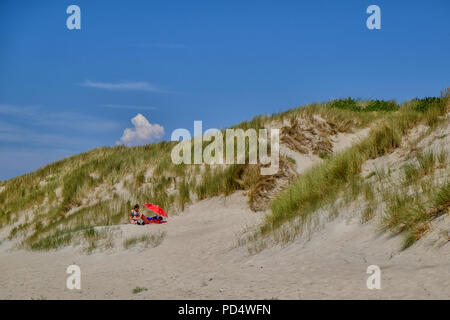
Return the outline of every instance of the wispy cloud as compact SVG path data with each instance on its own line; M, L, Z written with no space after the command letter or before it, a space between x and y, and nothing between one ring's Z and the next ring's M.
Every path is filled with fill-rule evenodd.
M15 116L32 116L38 113L40 107L36 106L20 106L2 103L0 103L0 114Z
M119 109L138 110L146 110L148 111L153 110L157 110L157 108L152 106L145 106L129 105L111 104L102 104L101 107L113 109Z
M32 124L36 126L59 127L69 128L77 130L96 132L100 132L116 130L119 128L119 124L114 121L99 118L79 113L65 111L61 112L50 112L45 108L37 106L22 106L7 104L0 104L0 114L8 115L18 119L22 119L26 121L32 120Z
M24 106L0 103L0 179L6 179L36 169L40 166L70 155L105 144L111 132L117 132L121 127L117 122L107 119L103 116L87 115L77 111L60 111L40 106Z
M164 134L164 129L161 125L157 124L153 124L148 121L145 116L141 114L137 114L131 121L135 128L127 128L125 129L121 138L116 144L120 145L121 144L128 146L144 145L155 141L156 140L161 138Z
M161 93L169 93L169 91L163 89L147 82L118 82L114 83L108 82L98 82L86 80L79 85L86 87L106 90L117 91L143 91Z
M135 46L144 47L162 48L175 49L184 49L189 48L187 45L179 43L142 43Z
M0 131L0 141L3 143L12 143L20 145L24 144L38 146L47 146L51 147L60 146L58 147L64 146L79 147L87 144L85 139L71 137L69 136L64 136L57 134L40 133L34 130L28 130L21 127L17 127L15 128L9 128L9 130L4 130Z
M16 146L31 145L35 146L60 147L62 146L67 147L79 147L86 144L86 140L70 135L65 135L54 133L49 133L45 127L34 128L12 123L0 121L0 142L3 144L15 144Z

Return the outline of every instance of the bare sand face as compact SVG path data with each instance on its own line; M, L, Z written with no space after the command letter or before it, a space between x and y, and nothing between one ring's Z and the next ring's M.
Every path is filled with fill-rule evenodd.
M375 221L362 225L359 219L351 210L332 221L327 221L311 234L300 237L294 242L284 247L276 246L250 256L246 247L237 247L237 239L242 232L255 226L263 219L264 213L254 213L248 209L247 198L240 192L227 197L218 197L198 202L162 225L137 226L131 225L120 226L115 249L87 255L72 247L57 251L40 253L17 250L8 250L5 243L0 248L0 299L25 299L36 298L59 299L302 299L389 299L393 298L406 299L450 299L450 245L435 246L434 232L404 252L400 250L401 238L378 233ZM121 247L123 240L136 235L158 233L164 231L166 236L158 247L145 249L138 246L127 250ZM70 290L66 288L66 267L76 263L81 269L81 290ZM381 290L367 290L367 267L376 263L381 269ZM450 226L450 218L443 216L439 226ZM133 294L132 289L142 287L149 289L138 294Z

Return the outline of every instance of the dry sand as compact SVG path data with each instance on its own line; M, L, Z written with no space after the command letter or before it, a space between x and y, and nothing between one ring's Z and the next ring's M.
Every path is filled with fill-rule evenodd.
M436 247L433 233L406 251L400 251L401 238L377 233L375 221L362 225L357 216L350 211L324 224L309 236L301 237L285 247L273 247L254 255L249 255L247 248L237 246L238 235L261 221L263 214L251 212L248 208L247 199L242 193L236 193L226 198L218 197L196 203L177 216L170 218L167 224L143 226L124 225L114 232L119 235L115 249L87 255L72 247L57 251L39 253L20 250L8 250L8 244L4 243L0 248L0 299L25 299L36 298L59 299L301 299L319 298L342 299L425 299L429 298L450 299L450 243ZM137 247L126 250L121 247L123 239L143 233L157 233L164 230L166 237L158 247L145 249ZM81 290L67 290L66 285L66 267L76 263L81 269ZM366 269L371 263L381 267L381 290L369 290L366 286ZM131 293L135 287L144 287L149 290L138 294ZM450 226L449 216L440 221L440 226Z

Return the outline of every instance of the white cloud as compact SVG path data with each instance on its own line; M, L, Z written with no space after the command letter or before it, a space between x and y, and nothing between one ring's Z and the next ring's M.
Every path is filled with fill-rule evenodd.
M164 134L164 129L161 125L157 124L152 124L141 114L137 114L131 121L135 128L127 128L125 129L121 138L116 144L123 144L127 146L133 146L147 144L161 138Z
M93 88L108 90L115 91L143 91L163 93L168 93L164 90L147 82L121 82L117 83L101 82L97 82L86 80L79 85L83 86Z

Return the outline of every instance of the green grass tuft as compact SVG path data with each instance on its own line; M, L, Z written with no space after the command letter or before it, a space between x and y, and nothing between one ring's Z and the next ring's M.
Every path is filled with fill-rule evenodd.
M148 289L144 287L137 287L133 289L132 292L133 294L137 294L141 293L145 291L148 291Z
M125 249L127 249L135 246L138 244L142 244L144 248L148 248L151 247L153 248L159 246L162 242L165 236L165 232L160 232L156 234L138 236L136 237L132 237L124 240L123 245Z

